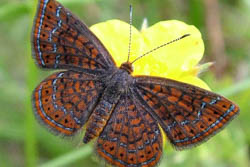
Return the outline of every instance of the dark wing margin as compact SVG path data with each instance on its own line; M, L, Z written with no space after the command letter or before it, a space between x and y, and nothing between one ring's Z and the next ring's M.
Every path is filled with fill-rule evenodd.
M53 74L39 84L36 88L33 93L33 98L32 98L35 115L42 124L47 126L52 132L66 136L70 136L75 134L84 124L87 120L98 100L103 90L103 85L98 81L93 76L78 72L68 71L60 72Z
M151 116L137 101L132 95L124 95L120 99L111 116L111 117L97 141L97 153L109 163L120 167L137 166L144 167L148 167L155 166L159 161L162 154L162 137L157 123Z
M144 107L148 109L148 111L159 123L170 141L176 149L188 148L193 146L198 145L207 140L212 136L225 127L227 123L231 121L239 112L239 107L235 104L224 97L219 95L195 86L168 79L155 77L139 76L135 78L135 84L134 93Z
M88 28L88 27L75 16L68 10L66 9L59 3L54 0L39 0L37 12L36 16L34 20L32 36L32 44L33 56L37 63L39 67L45 68L56 69L69 69L87 72L91 73L109 69L115 67L115 64L112 58L101 42L97 38Z

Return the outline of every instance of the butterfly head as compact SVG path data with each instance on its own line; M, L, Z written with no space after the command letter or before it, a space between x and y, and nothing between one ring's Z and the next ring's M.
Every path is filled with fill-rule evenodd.
M126 63L122 63L120 67L120 69L122 69L126 71L130 74L133 72L133 68L132 63L128 62L124 62Z

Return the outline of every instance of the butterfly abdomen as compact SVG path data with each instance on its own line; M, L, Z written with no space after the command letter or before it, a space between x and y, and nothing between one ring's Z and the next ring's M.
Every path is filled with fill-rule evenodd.
M85 135L83 141L85 143L87 143L92 139L96 137L100 134L107 122L110 117L111 113L113 109L114 103L113 104L108 102L108 101L101 100L99 104L98 104L88 120Z
M116 88L116 86L109 86L105 89L104 93L99 102L92 113L87 123L85 135L83 141L85 143L87 143L92 139L98 136L102 131L110 117L113 110L115 106L119 100L120 96L121 95L113 92Z

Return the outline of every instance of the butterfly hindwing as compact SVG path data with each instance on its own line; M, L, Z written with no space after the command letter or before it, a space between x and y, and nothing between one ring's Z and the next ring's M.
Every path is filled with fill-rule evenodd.
M136 78L136 88L134 92L141 102L159 123L168 137L171 143L178 149L189 147L200 144L201 142L205 141L222 129L231 120L239 113L239 108L236 104L221 96L198 87L172 80L168 79L154 77L140 76Z
M59 3L54 0L39 0L37 14L35 18L33 27L32 40L33 56L39 66L43 68L62 69L71 69L91 73L98 74L98 72L112 68L116 66L112 58L102 44L93 33L89 30L87 26L83 23L75 16L71 12L66 9Z
M72 135L81 128L88 118L103 89L103 84L96 80L94 76L84 74L79 72L66 71L64 72L60 72L53 74L39 84L33 93L33 105L36 117L44 124L56 133L68 136Z
M97 153L111 164L121 167L134 166L149 167L154 166L158 163L162 153L162 137L158 125L152 117L138 104L136 99L133 98L133 96L122 96L115 108L112 115L103 131L100 135L97 141Z

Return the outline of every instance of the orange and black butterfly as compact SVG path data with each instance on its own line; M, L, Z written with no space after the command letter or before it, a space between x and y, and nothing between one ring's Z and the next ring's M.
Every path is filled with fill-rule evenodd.
M75 135L86 124L86 130L83 142L87 143L97 137L96 147L97 153L110 164L121 167L153 167L158 163L162 155L163 141L159 126L163 129L172 145L177 149L189 148L204 142L220 130L239 113L239 108L236 104L221 96L195 86L164 78L145 76L132 76L132 63L128 61L117 67L109 52L85 24L59 3L54 0L39 0L38 9L34 22L32 37L33 56L39 67L46 69L64 70L53 74L39 84L35 89L33 95L33 102L35 115L41 122L54 132L67 136ZM189 35L183 35L180 39Z

